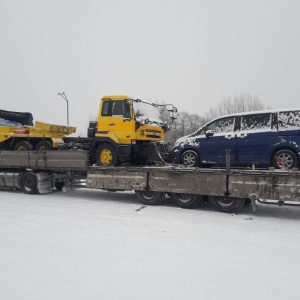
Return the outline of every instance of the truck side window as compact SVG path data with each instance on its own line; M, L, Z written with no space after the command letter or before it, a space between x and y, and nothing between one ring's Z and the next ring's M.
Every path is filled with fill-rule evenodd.
M300 129L300 111L285 111L283 112L279 112L278 115L278 129L282 131L283 130L295 130Z
M227 117L215 121L212 123L207 125L207 130L212 130L216 133L226 132L230 132L234 130L234 117Z
M126 100L124 103L124 118L131 118L130 109L130 105Z
M271 115L269 114L255 114L253 115L246 115L241 117L241 130L250 130L267 129L271 129Z
M101 115L104 116L111 116L112 114L112 101L104 101L102 106L102 110Z
M113 104L112 115L115 116L123 116L123 103L125 102L121 101L115 101Z

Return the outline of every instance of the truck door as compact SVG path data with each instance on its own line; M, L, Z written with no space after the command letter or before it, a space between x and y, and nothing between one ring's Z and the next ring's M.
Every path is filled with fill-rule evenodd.
M131 139L135 139L134 121L132 117L132 113L130 104L126 101L122 100L123 101L112 101L112 111L111 116L109 120L108 127L108 132L112 133L118 137L120 144L131 144Z
M98 133L101 134L107 134L108 132L108 125L110 121L110 118L112 114L112 101L108 100L102 102L102 106L100 106L100 108L98 120Z
M131 139L135 139L135 127L133 116L132 108L129 102L125 100L109 100L104 100L100 109L98 121L98 128L97 137L107 137L119 144L124 144L128 145L131 144Z

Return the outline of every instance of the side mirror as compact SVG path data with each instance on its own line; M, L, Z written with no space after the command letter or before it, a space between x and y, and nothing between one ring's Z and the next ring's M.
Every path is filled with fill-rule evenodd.
M214 135L214 131L212 130L207 130L205 133L205 134L207 138L213 136Z
M172 121L176 119L177 119L177 108L173 107L170 109L168 109L169 113L170 113L170 117L172 120Z

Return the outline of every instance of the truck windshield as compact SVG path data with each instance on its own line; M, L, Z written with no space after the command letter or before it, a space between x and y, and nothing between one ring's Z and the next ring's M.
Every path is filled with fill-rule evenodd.
M158 108L151 104L140 102L133 101L133 107L137 122L138 121L142 121L146 119L149 119L149 122L156 123L160 124L163 123L160 116L160 112Z

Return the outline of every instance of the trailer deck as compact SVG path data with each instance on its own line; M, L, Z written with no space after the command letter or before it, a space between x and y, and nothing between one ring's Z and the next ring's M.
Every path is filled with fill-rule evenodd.
M145 204L159 204L167 192L179 206L186 208L194 207L199 199L205 197L219 210L229 212L236 212L243 206L246 201L251 201L254 209L256 200L265 203L283 205L300 205L300 172L288 170L252 170L230 169L228 165L226 169L214 169L188 168L180 166L149 167L119 167L89 166L88 152L79 150L66 150L64 151L46 151L42 152L30 151L25 152L7 151L0 151L0 172L4 173L9 171L20 172L27 170L34 173L49 172L54 175L57 181L55 185L58 189L64 185L72 185L74 177L86 179L86 187L94 189L102 189L114 191L130 190L135 191L141 202Z
M66 150L60 151L56 150L52 151L5 151L1 150L0 153L0 170L7 169L31 169L37 171L43 170L46 171L87 171L89 164L88 158L88 154L86 151L74 150Z
M193 168L171 167L144 167L140 168L128 167L129 168L119 167L108 168L102 167L89 167L87 177L87 187L94 188L112 190L124 190L147 191L165 193L200 195L246 199L267 201L272 200L281 201L282 204L287 201L294 202L300 204L300 172L276 170L275 171L259 170L239 170L231 169L229 173L226 169L209 169Z

